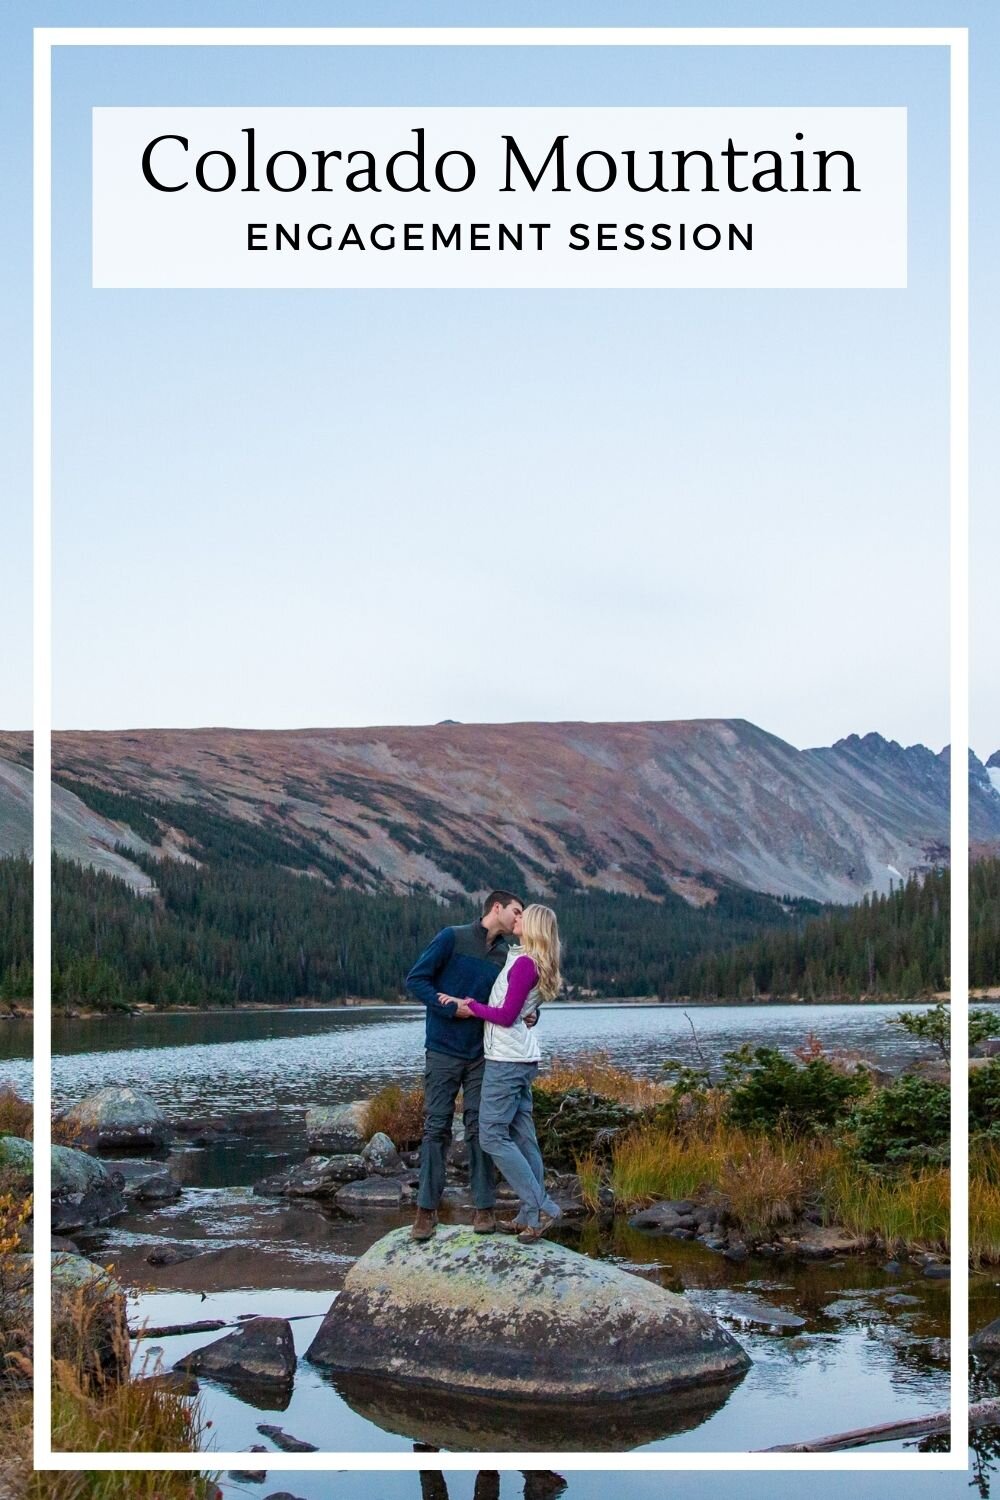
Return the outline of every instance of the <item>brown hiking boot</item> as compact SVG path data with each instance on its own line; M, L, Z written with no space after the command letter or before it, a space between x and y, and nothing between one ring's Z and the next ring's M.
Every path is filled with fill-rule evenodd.
M411 1232L411 1240L420 1242L429 1240L434 1234L437 1224L437 1216L436 1211L418 1208Z
M539 1217L539 1225L522 1227L518 1234L519 1242L528 1244L535 1243L543 1237L551 1226L560 1218L560 1214L549 1215L543 1211Z
M497 1220L493 1209L476 1209L472 1224L473 1231L478 1234L485 1234L494 1232L497 1227Z
M503 1218L497 1217L495 1225L496 1232L503 1234L514 1235L518 1235L525 1226L515 1217Z

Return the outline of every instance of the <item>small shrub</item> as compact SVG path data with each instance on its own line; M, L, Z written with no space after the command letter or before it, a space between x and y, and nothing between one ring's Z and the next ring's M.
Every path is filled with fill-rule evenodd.
M572 1169L577 1160L591 1156L603 1161L610 1157L613 1142L620 1133L636 1124L636 1113L626 1106L584 1088L572 1088L560 1091L535 1086L533 1101L535 1125L541 1151L547 1165Z
M979 1008L974 1008L968 1012L968 1032L970 1048L974 1047L989 1038L1000 1035L1000 1018L995 1011Z
M992 1058L984 1066L972 1069L969 1074L969 1129L972 1134L983 1133L1000 1134L1000 1058Z
M856 1156L861 1160L873 1164L946 1162L950 1135L950 1094L947 1086L915 1075L905 1075L873 1095L866 1105L856 1111L850 1122Z
M743 1129L801 1134L818 1133L835 1126L848 1116L852 1103L869 1090L868 1078L843 1074L820 1055L800 1066L773 1048L746 1046L724 1055L724 1077L730 1095L725 1115L732 1124Z
M704 1131L718 1124L724 1112L726 1097L721 1090L712 1087L707 1069L694 1067L677 1060L669 1060L662 1066L670 1081L669 1093L655 1111L655 1120L665 1128Z
M935 1046L946 1061L950 1056L950 1010L941 1003L916 1011L902 1011L889 1018L889 1023L901 1027L911 1036ZM972 1018L970 1013L970 1030Z
M399 1150L414 1149L420 1142L423 1134L424 1116L424 1090L419 1084L407 1091L394 1083L383 1088L369 1101L365 1117L365 1128L370 1135L380 1131L388 1136Z
M727 1144L719 1175L719 1187L729 1201L731 1216L751 1238L761 1238L798 1219L807 1207L818 1202L820 1181L825 1172L829 1154L836 1149L823 1142L804 1141L801 1137L774 1135L742 1136L735 1132Z
M949 1060L951 1034L950 1011L949 1006L940 1003L917 1011L903 1011L890 1018L890 1024L900 1026L911 1035L936 1047L945 1060ZM968 1042L970 1049L976 1046L987 1038L1000 1034L1000 1019L995 1012L981 1008L973 1008L968 1013Z
M668 1098L669 1090L662 1082L635 1075L613 1063L607 1053L598 1051L565 1061L555 1057L537 1081L536 1089L550 1092L563 1093L572 1089L583 1090L634 1108L644 1109L653 1107Z
M32 1134L33 1118L32 1103L23 1099L10 1085L1 1085L0 1090L0 1136L9 1135L30 1139Z

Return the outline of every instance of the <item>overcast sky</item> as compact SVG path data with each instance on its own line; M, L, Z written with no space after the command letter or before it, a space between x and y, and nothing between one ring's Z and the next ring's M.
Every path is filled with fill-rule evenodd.
M801 746L870 730L940 748L947 738L947 68L945 53L926 49L467 51L462 50L64 49L55 66L55 723L62 727L221 724L277 727L475 720L745 717ZM89 111L94 104L905 104L910 112L910 286L903 292L93 292L89 285ZM615 7L529 8L538 21L943 23L968 19L969 6L855 5ZM1000 709L992 688L997 629L986 590L995 572L998 527L979 488L973 745L984 755L1000 746ZM26 512L11 517L4 612L22 631L28 605ZM0 664L3 724L29 721L27 655L13 651ZM26 244L17 242L4 296L19 288L6 360L25 356ZM233 21L233 7L162 5L156 21ZM287 5L283 21L358 20L346 10ZM11 129L27 151L29 135L22 70ZM113 23L128 9L95 4L75 22ZM996 206L981 193L975 227L987 244ZM5 464L23 495L24 434ZM974 454L979 474L989 471L993 438L981 431ZM979 281L977 327L993 312L992 282ZM413 20L412 8L381 7L366 20ZM434 7L435 22L475 19L465 7ZM489 20L527 20L513 5Z

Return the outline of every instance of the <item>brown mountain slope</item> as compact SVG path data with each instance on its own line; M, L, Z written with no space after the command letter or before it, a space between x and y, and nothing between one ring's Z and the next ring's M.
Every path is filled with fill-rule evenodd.
M829 749L801 751L743 720L639 723L543 723L285 731L209 729L58 733L54 743L55 774L163 806L152 810L161 822L198 841L197 816L254 825L315 854L317 869L341 868L357 884L402 889L419 883L441 893L481 889L495 880L516 879L538 891L564 883L655 894L670 886L694 900L711 898L712 880L725 879L753 889L846 902L947 857L948 758L917 746L905 749L878 736L852 737ZM975 839L1000 847L1000 799L977 761L970 777ZM0 734L0 755L23 752L26 737Z
M56 785L53 789L52 810L53 849L65 857L118 876L142 894L151 891L154 884L148 875L119 852L118 846L125 845L149 853L154 851L127 828L101 817L70 792ZM0 758L0 857L14 856L30 851L32 846L33 772L27 767Z

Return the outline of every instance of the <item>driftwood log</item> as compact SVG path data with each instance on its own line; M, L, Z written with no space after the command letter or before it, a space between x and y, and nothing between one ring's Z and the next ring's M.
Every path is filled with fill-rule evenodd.
M781 1445L758 1451L802 1453L838 1451L881 1442L917 1438L948 1431L951 1419L949 1410L908 1420L885 1423L832 1435L800 1443ZM1000 1425L1000 1399L990 1399L970 1404L969 1423L970 1430L992 1425Z

